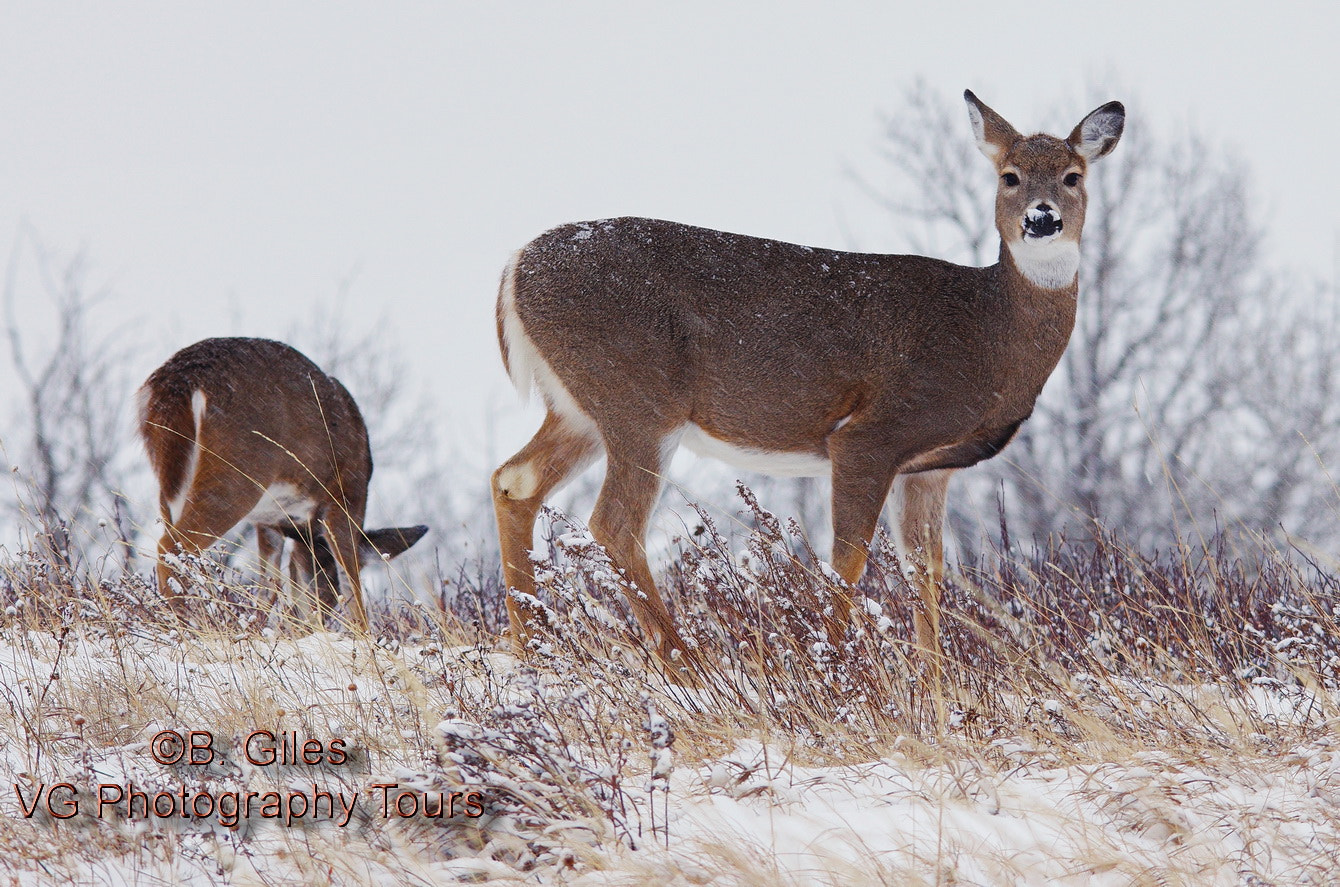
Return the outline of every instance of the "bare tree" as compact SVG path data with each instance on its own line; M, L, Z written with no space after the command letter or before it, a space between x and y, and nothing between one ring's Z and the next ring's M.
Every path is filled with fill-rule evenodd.
M385 317L370 323L365 320L351 321L351 282L345 281L332 299L321 308L293 325L285 338L350 389L369 429L373 453L379 468L385 462L393 475L419 462L433 448L436 437L435 421L420 391L417 397L411 383L414 377L396 348Z
M1340 468L1340 355L1333 346L1340 331L1340 310L1333 287L1278 279L1274 284L1275 300L1256 302L1242 313L1225 348L1225 376L1232 387L1217 429L1205 436L1214 447L1188 458L1198 464L1217 459L1224 461L1234 495L1225 504L1226 518L1258 532L1269 533L1282 529L1307 542L1333 549L1337 541L1336 518L1340 511L1340 495L1333 472Z
M18 398L3 446L20 483L19 496L3 507L19 528L35 532L34 543L43 546L58 563L70 564L79 559L71 545L71 532L78 524L86 533L109 523L121 545L122 564L133 564L134 509L123 492L134 468L129 459L129 424L126 420L129 357L115 331L95 332L94 310L110 293L89 286L87 258L81 252L65 262L54 259L30 227L21 225L10 252L4 287L4 322L14 389L6 392ZM48 330L20 323L20 307L39 307L51 325ZM20 285L20 268L29 268L35 285L26 289Z
M1340 452L1335 394L1340 366L1325 345L1340 329L1334 312L1317 310L1318 299L1266 270L1244 165L1196 135L1160 139L1134 116L1118 152L1089 174L1090 199L1076 328L1065 356L1017 439L1001 456L963 475L958 482L975 489L979 515L1003 488L1010 522L1027 537L1062 533L1083 539L1100 522L1143 544L1163 544L1189 525L1316 533L1315 517L1334 506L1334 494L1322 468ZM894 175L889 186L855 175L861 189L887 211L902 246L962 262L991 263L991 187L973 160L959 103L942 101L920 83L885 121L880 153ZM958 535L972 544L981 524L961 511L951 517Z
M45 543L59 559L69 562L71 522L99 522L110 512L126 558L132 558L131 538L135 524L130 505L123 494L126 478L133 469L128 462L128 355L115 332L95 333L92 313L108 292L89 288L87 261L82 253L61 264L50 255L30 228L22 226L10 252L3 296L6 338L20 405L9 428L19 430L3 442L24 487L21 501L8 503L7 510L28 509ZM42 335L19 322L20 303L41 305L54 327ZM28 257L37 282L36 291L20 292L20 268Z

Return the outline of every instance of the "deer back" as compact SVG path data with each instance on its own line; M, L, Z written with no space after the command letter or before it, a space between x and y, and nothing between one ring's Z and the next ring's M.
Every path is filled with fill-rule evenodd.
M542 235L514 256L500 305L500 327L509 359L519 343L507 341L509 311L515 316L513 338L525 338L564 390L554 393L543 372L535 375L550 403L569 399L606 434L653 425L667 433L689 424L714 440L753 451L806 453L822 459L828 434L855 418L906 443L908 455L931 451L979 434L1010 433L1026 416L1062 351L1074 322L1074 292L1036 293L1026 280L1009 279L998 266L974 269L922 256L865 254L814 248L654 220L628 218L561 226Z

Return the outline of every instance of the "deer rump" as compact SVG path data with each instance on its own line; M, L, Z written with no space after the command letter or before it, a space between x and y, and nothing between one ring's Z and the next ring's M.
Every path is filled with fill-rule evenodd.
M400 554L426 533L425 526L364 531L362 527L372 463L366 428L358 407L343 385L289 345L265 339L221 338L204 340L179 351L153 373L139 390L139 430L160 488L160 507L166 530L159 544L159 590L174 601L182 579L163 557L173 551L202 551L240 523L255 524L263 569L275 583L285 538L294 541L289 573L296 584L312 589L322 614L332 613L339 599L338 565L348 577L354 624L366 625L358 573L367 563Z

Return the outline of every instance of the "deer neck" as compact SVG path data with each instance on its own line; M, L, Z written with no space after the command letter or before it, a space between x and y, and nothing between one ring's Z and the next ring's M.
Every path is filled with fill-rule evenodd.
M1038 245L1023 241L1008 243L1002 239L999 252L997 271L997 285L1003 288L1012 302L1019 301L1056 310L1068 307L1072 315L1078 289L1079 245L1077 241L1066 241L1053 244Z
M1078 286L1078 243L1072 241L1051 245L1055 252L1049 255L1030 243L1008 244L1002 240L996 274L996 285L1001 289L1002 301L1008 314L1008 341L1002 343L1006 348L1017 352L1022 365L1032 366L1043 381L1051 373L1066 347L1075 322Z
M1008 243L1002 239L1000 251L1000 262L1013 275L1041 291L1068 291L1072 298L1076 290L1079 265L1079 244L1077 240L1050 240L1043 243L1028 239L1014 240Z

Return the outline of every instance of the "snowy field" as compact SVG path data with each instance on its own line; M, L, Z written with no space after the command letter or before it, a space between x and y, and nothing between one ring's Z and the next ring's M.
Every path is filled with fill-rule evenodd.
M612 751L571 736L501 738L472 720L443 717L466 696L516 697L512 705L556 712L572 702L579 680L531 681L508 655L407 646L392 650L324 635L296 643L252 642L208 650L147 640L28 637L7 642L0 669L11 707L5 745L4 868L21 883L322 883L554 882L579 884L1188 883L1327 883L1340 850L1340 750L1324 735L1281 746L1262 733L1231 747L1130 748L1107 759L1100 748L1055 748L1022 735L975 743L951 731L943 745L896 737L881 756L824 765L783 735L764 747L744 723L738 734L677 740L667 782L650 793L653 746L629 724ZM344 767L257 765L277 743L264 736L239 752L242 731L257 724L272 734L344 740L357 760ZM182 821L179 803L125 812L125 785L191 799L257 793L248 818L215 814ZM150 743L161 730L210 730L219 755L206 767L159 765ZM517 808L507 815L474 817L463 799L446 819L442 795L468 788ZM451 761L464 748L501 757L474 770L480 781L461 780ZM351 799L352 815L337 802L334 818L309 808L315 785ZM42 724L13 718L45 695ZM26 819L40 787L68 782ZM607 794L616 776L600 776L613 760L622 763L616 799ZM274 790L286 799L270 819L261 799ZM511 720L538 730L546 721L522 713ZM1261 703L1282 703L1286 697L1262 693Z
M202 598L190 624L171 624L143 578L99 582L28 552L0 566L5 621L0 629L0 875L16 884L979 884L1330 884L1340 875L1340 747L1336 743L1334 587L1276 561L1146 561L1112 550L1105 561L1040 554L1007 572L963 571L948 606L945 705L937 711L903 645L911 615L888 550L877 551L849 643L827 651L806 634L806 613L838 589L767 516L735 553L709 527L681 552L669 576L685 627L718 666L703 689L681 688L654 669L612 587L612 575L581 532L558 533L542 578L558 624L555 637L524 662L446 607L406 605L378 610L371 638L248 621L245 585L219 571L201 578Z

